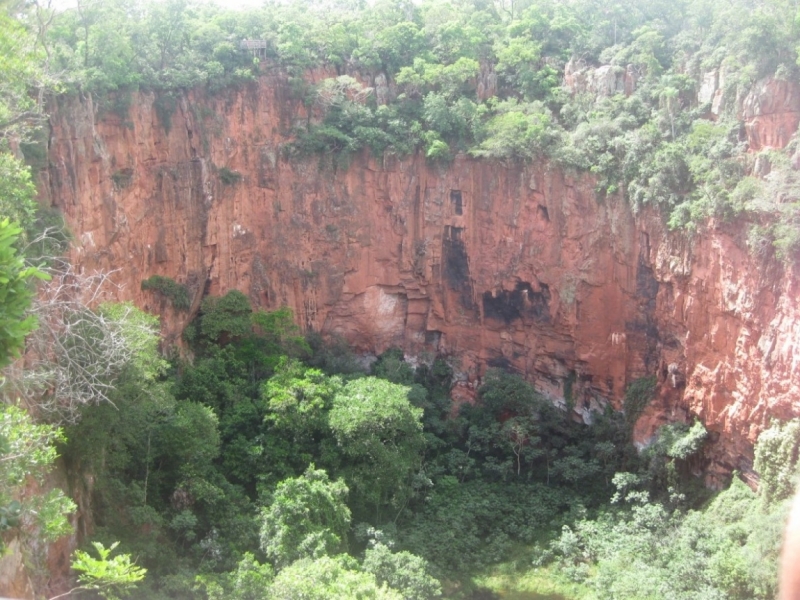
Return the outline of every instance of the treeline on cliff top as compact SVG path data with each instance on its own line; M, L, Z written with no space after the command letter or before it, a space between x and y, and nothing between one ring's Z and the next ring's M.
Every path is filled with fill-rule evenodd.
M118 93L111 102L123 113L128 91L141 87L160 91L155 107L168 123L178 89L204 85L213 90L250 81L263 69L283 71L313 116L296 128L294 142L285 148L291 155L321 153L342 157L365 148L404 155L421 150L429 160L446 161L459 152L506 161L547 157L565 168L594 173L599 196L622 192L636 209L649 203L661 207L673 227L693 230L710 217L723 220L746 212L753 223L749 243L754 252L794 256L800 242L798 185L788 157L797 149L794 137L786 150L748 154L741 118L742 101L757 82L767 77L797 81L798 7L787 0L677 1L603 0L450 0L354 2L277 2L240 12L179 0L159 2L79 1L78 8L58 14L38 31L51 71L62 74L63 89ZM253 52L239 48L242 40L262 40L266 47ZM315 85L308 84L307 73L314 68L329 76ZM698 94L703 83L720 88L713 114L711 104L715 89ZM572 83L565 87L565 70L570 71Z
M759 438L754 468L762 477L757 494L734 477L730 487L712 500L700 482L707 434L699 423L664 426L641 454L631 444L631 427L652 396L653 380L635 381L626 394L623 413L599 412L590 426L572 419L570 379L562 381L567 410L557 408L518 376L500 371L486 374L476 402L453 414L449 394L457 364L432 355L411 366L397 350L386 352L367 369L342 344L299 335L290 311L255 312L241 293L206 298L184 336L193 360L160 355L157 319L126 304L85 305L86 297L100 298L104 277L75 273L59 256L68 240L37 207L30 172L8 151L18 143L30 164L45 160L36 139L43 98L30 90L67 89L96 92L122 112L126 95L118 83L103 87L79 61L126 44L143 56L160 57L148 71L120 58L116 64L135 77L124 85L157 87L166 100L178 85L216 85L207 74L179 83L165 78L169 68L191 75L189 55L200 65L209 55L192 52L200 12L208 10L208 22L237 22L238 14L181 6L132 36L135 28L169 3L143 7L83 2L77 12L54 15L38 4L0 2L0 213L22 224L22 228L0 219L0 363L5 364L0 424L0 546L15 540L37 583L47 579L46 541L66 534L76 505L58 490L39 494L31 479L42 481L60 451L75 495L93 515L92 542L71 561L81 591L106 597L257 599L485 598L495 589L551 590L570 598L768 599L774 597L780 531L797 470L800 423L774 424ZM426 100L444 94L444 107L470 103L486 107L477 122L491 124L550 115L555 149L567 147L616 110L608 141L651 125L656 154L673 142L711 136L720 123L680 124L692 96L679 94L662 106L651 96L586 97L585 112L569 127L562 124L564 110L580 101L569 95L557 112L560 86L551 87L552 98L531 96L496 68L498 101L480 100L472 79L451 79L462 56L436 59L437 45L427 41L419 69L412 60L386 75L395 83L405 66L422 77L416 97L406 90L380 106L374 93L352 94L353 80L334 80L312 90L300 76L318 57L293 69L273 40L273 52L310 103L332 90L334 99L304 133L329 126L346 136L349 116L390 110L418 126L419 144L427 144ZM413 6L402 17L429 40L435 25L485 11L496 16L497 32L532 14L534 6L459 8L435 22L432 5ZM186 310L186 291L175 281L151 276L142 288ZM633 47L637 34L623 32L624 11L610 14L606 22L622 47ZM251 55L233 54L241 66L221 71L244 82L255 74ZM24 364L6 365L24 346L32 350ZM642 121L626 126L632 104L642 107ZM458 136L441 132L438 139L456 152ZM262 14L299 14L299 9L281 5ZM550 6L549 25L570 4ZM29 282L50 277L34 298ZM304 27L282 40L299 40L314 28ZM463 138L479 150L488 138ZM142 19L113 20L126 10ZM367 20L369 11L340 11ZM781 154L767 157L779 172ZM774 17L779 5L759 5ZM449 96L447 81L461 82ZM176 30L169 16L188 26Z

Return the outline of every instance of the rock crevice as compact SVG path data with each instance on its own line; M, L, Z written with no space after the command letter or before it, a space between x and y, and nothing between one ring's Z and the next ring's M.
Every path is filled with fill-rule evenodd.
M800 292L798 278L750 257L742 244L743 227L710 225L690 240L666 230L660 215L647 210L635 215L619 197L597 202L591 177L567 175L547 163L508 166L459 156L446 168L428 165L423 157L353 156L347 169L333 169L317 156L288 160L281 151L288 141L285 124L303 113L280 76L265 76L251 86L211 96L195 90L182 97L168 132L158 118L153 94L136 93L125 121L112 114L96 115L90 97L59 98L51 113L50 168L44 175L49 200L62 210L76 240L72 258L79 268L115 270L119 297L155 311L157 300L139 285L155 273L190 286L195 310L203 294L239 289L267 310L289 305L302 328L344 336L357 350L375 354L395 345L414 357L437 352L458 358L459 381L452 395L458 401L470 400L480 376L490 364L517 371L559 402L568 384L577 412L609 402L619 408L626 386L637 377L657 375L658 396L637 425L636 435L643 444L661 422L697 417L719 435L710 453L712 477L749 464L754 439L772 416L800 415ZM173 311L163 316L163 331L174 340L193 314ZM766 131L769 104L753 102L759 140L783 139Z

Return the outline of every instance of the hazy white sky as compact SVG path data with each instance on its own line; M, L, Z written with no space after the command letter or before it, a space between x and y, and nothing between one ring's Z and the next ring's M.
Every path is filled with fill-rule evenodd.
M263 0L200 0L198 1L212 3L222 7L231 8L244 8L258 6L263 3ZM53 0L52 5L53 7L61 9L72 8L76 6L76 0ZM100 2L103 0L87 0L87 3L94 2Z

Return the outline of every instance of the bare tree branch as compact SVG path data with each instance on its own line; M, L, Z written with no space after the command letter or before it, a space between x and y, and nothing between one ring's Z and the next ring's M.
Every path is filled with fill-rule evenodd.
M4 131L9 128L19 123L26 121L32 121L36 120L43 121L47 118L43 113L34 111L27 111L17 115L13 118L0 124L0 132Z
M0 386L0 393L8 400L20 398L32 412L60 422L77 422L81 406L112 401L111 397L118 377L131 362L136 352L125 333L132 325L126 320L133 308L113 318L96 308L103 302L114 300L111 292L120 287L112 281L113 272L79 273L66 259L54 258L43 269L52 278L41 286L30 312L37 317L40 326L28 338L24 356L6 370L6 377ZM38 238L30 244L42 243Z

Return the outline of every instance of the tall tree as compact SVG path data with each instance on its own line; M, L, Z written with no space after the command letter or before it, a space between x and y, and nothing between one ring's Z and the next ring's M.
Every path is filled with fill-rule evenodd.
M338 553L346 550L346 538L350 522L350 512L345 502L349 490L342 480L330 481L325 471L315 469L312 464L302 476L285 480L278 485L271 504L262 514L261 546L265 553L280 567L284 567L296 560L303 558L318 558L325 555Z
M413 493L415 475L419 472L424 444L422 428L422 409L414 407L408 399L409 388L374 377L366 377L349 382L334 398L329 422L343 454L349 459L344 471L355 492L355 501L374 508L374 517L379 520L383 509L389 505L401 511Z

